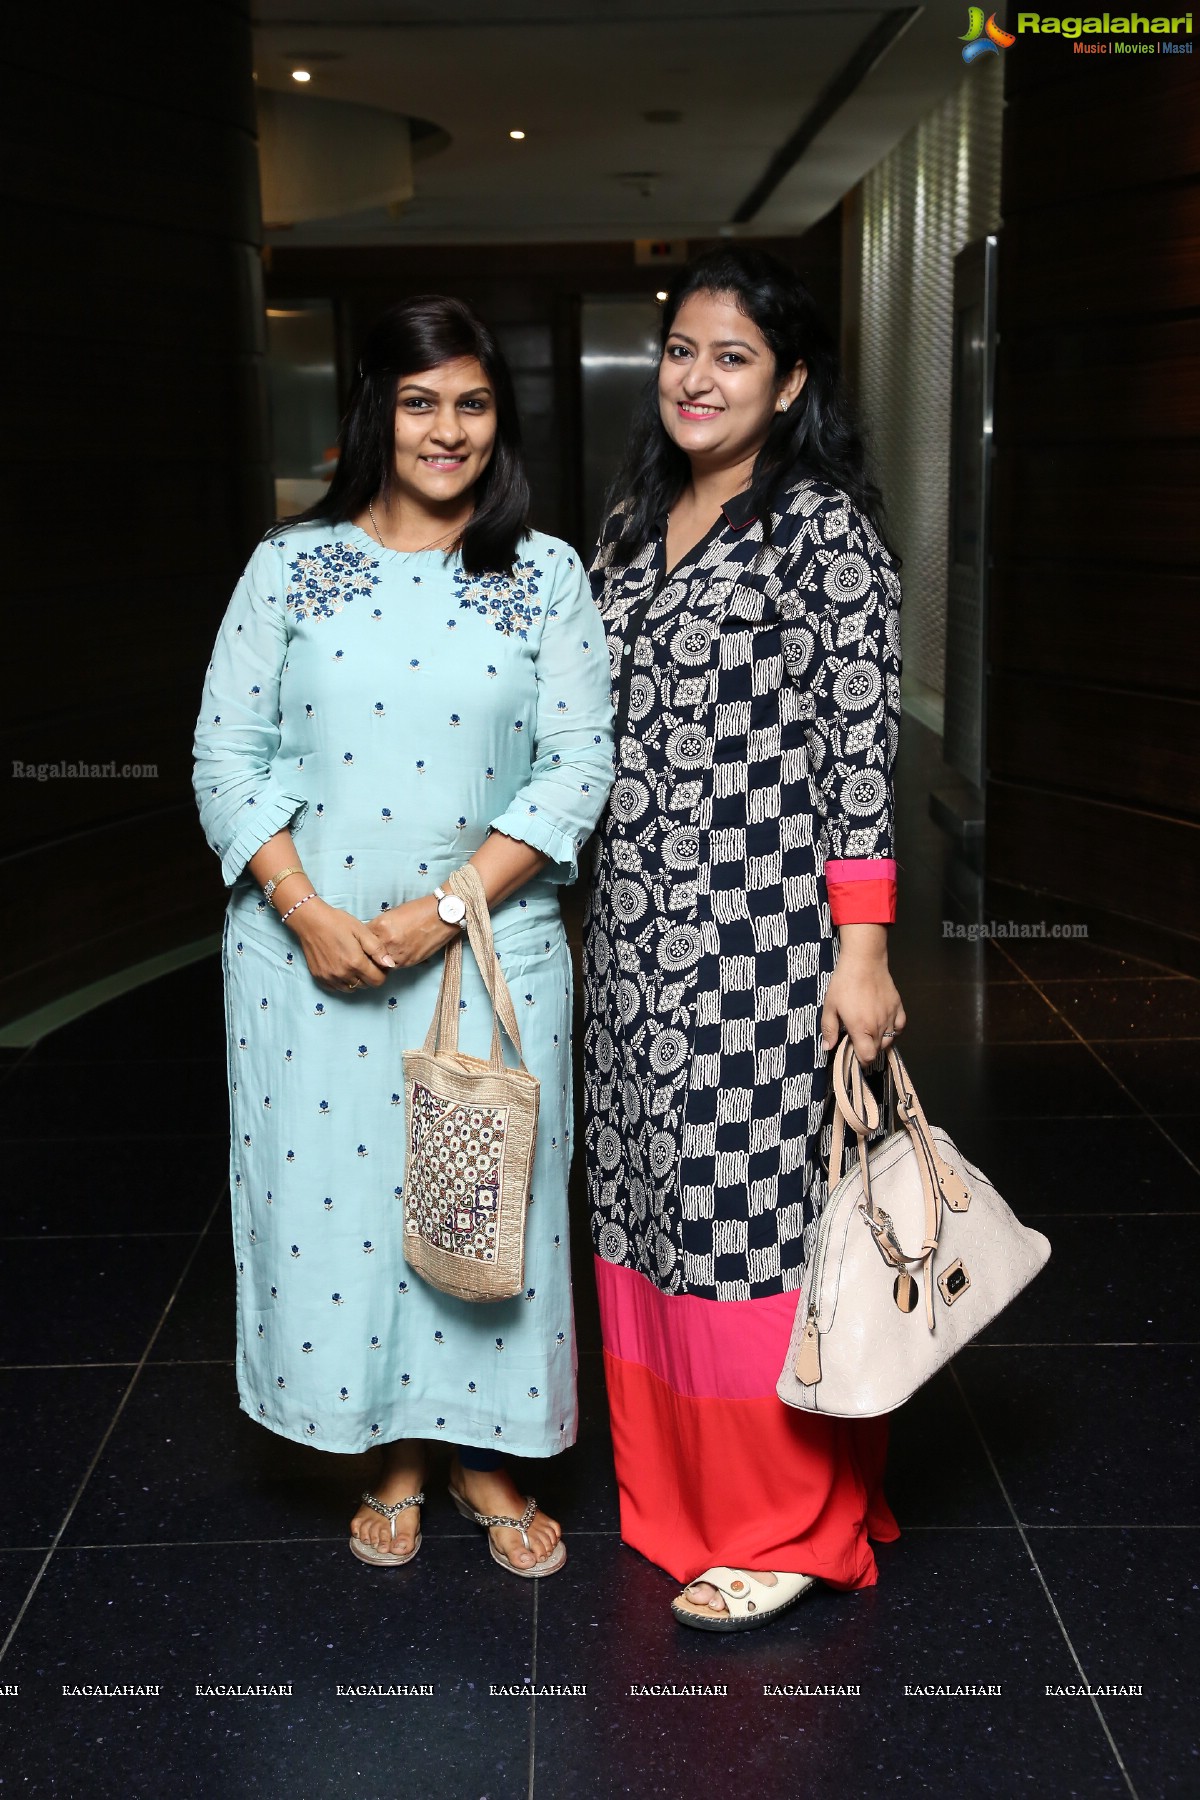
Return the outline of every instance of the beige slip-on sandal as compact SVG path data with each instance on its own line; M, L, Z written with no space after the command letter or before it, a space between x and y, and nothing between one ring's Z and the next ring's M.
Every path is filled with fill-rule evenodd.
M705 1606L688 1602L686 1588L672 1604L672 1612L680 1623L697 1629L726 1632L753 1629L766 1624L798 1602L816 1583L816 1577L788 1572L777 1573L775 1585L765 1584L755 1572L715 1566L698 1575L689 1587L702 1583L711 1585L722 1595L727 1611L721 1614Z

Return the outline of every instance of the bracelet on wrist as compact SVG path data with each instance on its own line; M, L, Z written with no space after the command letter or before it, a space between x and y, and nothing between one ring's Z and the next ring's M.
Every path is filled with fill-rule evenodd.
M311 890L280 915L281 923L285 923L296 911L310 900L316 897L315 890Z
M301 866L288 866L266 882L263 888L264 897L269 903L277 889L284 881L292 876L305 873Z

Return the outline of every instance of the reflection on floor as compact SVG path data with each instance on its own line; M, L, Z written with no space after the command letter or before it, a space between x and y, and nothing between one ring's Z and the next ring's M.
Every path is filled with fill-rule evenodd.
M1200 984L1077 941L967 942L942 930L970 916L945 896L965 889L926 813L919 727L902 773L902 913L892 958L911 1017L905 1046L927 1108L1055 1247L1050 1268L985 1336L895 1417L889 1489L904 1537L880 1552L880 1586L855 1597L819 1592L770 1630L733 1640L680 1631L666 1609L674 1584L620 1544L584 1229L578 1230L582 1442L537 1478L537 1493L567 1524L570 1565L542 1587L504 1577L432 1480L421 1558L383 1577L347 1556L344 1524L371 1465L283 1443L241 1416L234 1400L221 1005L216 964L202 963L111 1004L3 1064L0 1103L7 1140L0 1354L7 1478L0 1498L3 1778L11 1791L72 1796L394 1796L448 1800L687 1795L696 1785L843 1800L901 1792L1044 1797L1197 1793L1191 1736L1196 1536L1194 1274L1200 1249ZM203 1683L291 1685L290 1695L238 1698L196 1695ZM636 1684L725 1685L723 1697L638 1696ZM348 1697L339 1684L431 1685L427 1696ZM853 1684L844 1697L765 1695L765 1686ZM159 1695L64 1695L63 1687L157 1685ZM515 1697L489 1691L525 1680L587 1693ZM910 1695L921 1686L999 1688L993 1695ZM1088 1684L1137 1692L1047 1694Z

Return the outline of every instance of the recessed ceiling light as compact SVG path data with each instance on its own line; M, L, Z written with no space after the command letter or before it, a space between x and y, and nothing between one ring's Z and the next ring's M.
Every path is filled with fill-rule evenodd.
M294 81L301 83L308 83L311 79L311 73L305 69L297 68L292 71L292 77Z
M665 302L668 297L668 291L664 289L659 289L656 293L655 297L658 302Z
M511 129L508 134L510 138L515 141L521 141L525 139L526 135L525 131L520 129Z

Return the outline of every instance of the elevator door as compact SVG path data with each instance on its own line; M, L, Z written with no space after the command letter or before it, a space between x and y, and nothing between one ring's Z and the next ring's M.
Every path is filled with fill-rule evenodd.
M334 313L329 300L280 301L267 309L268 376L277 516L284 517L299 512L321 498L334 469L338 423Z
M660 308L651 297L604 297L584 297L581 309L581 367L583 446L583 538L580 548L588 555L603 517L605 494L622 460L635 405L656 369Z

